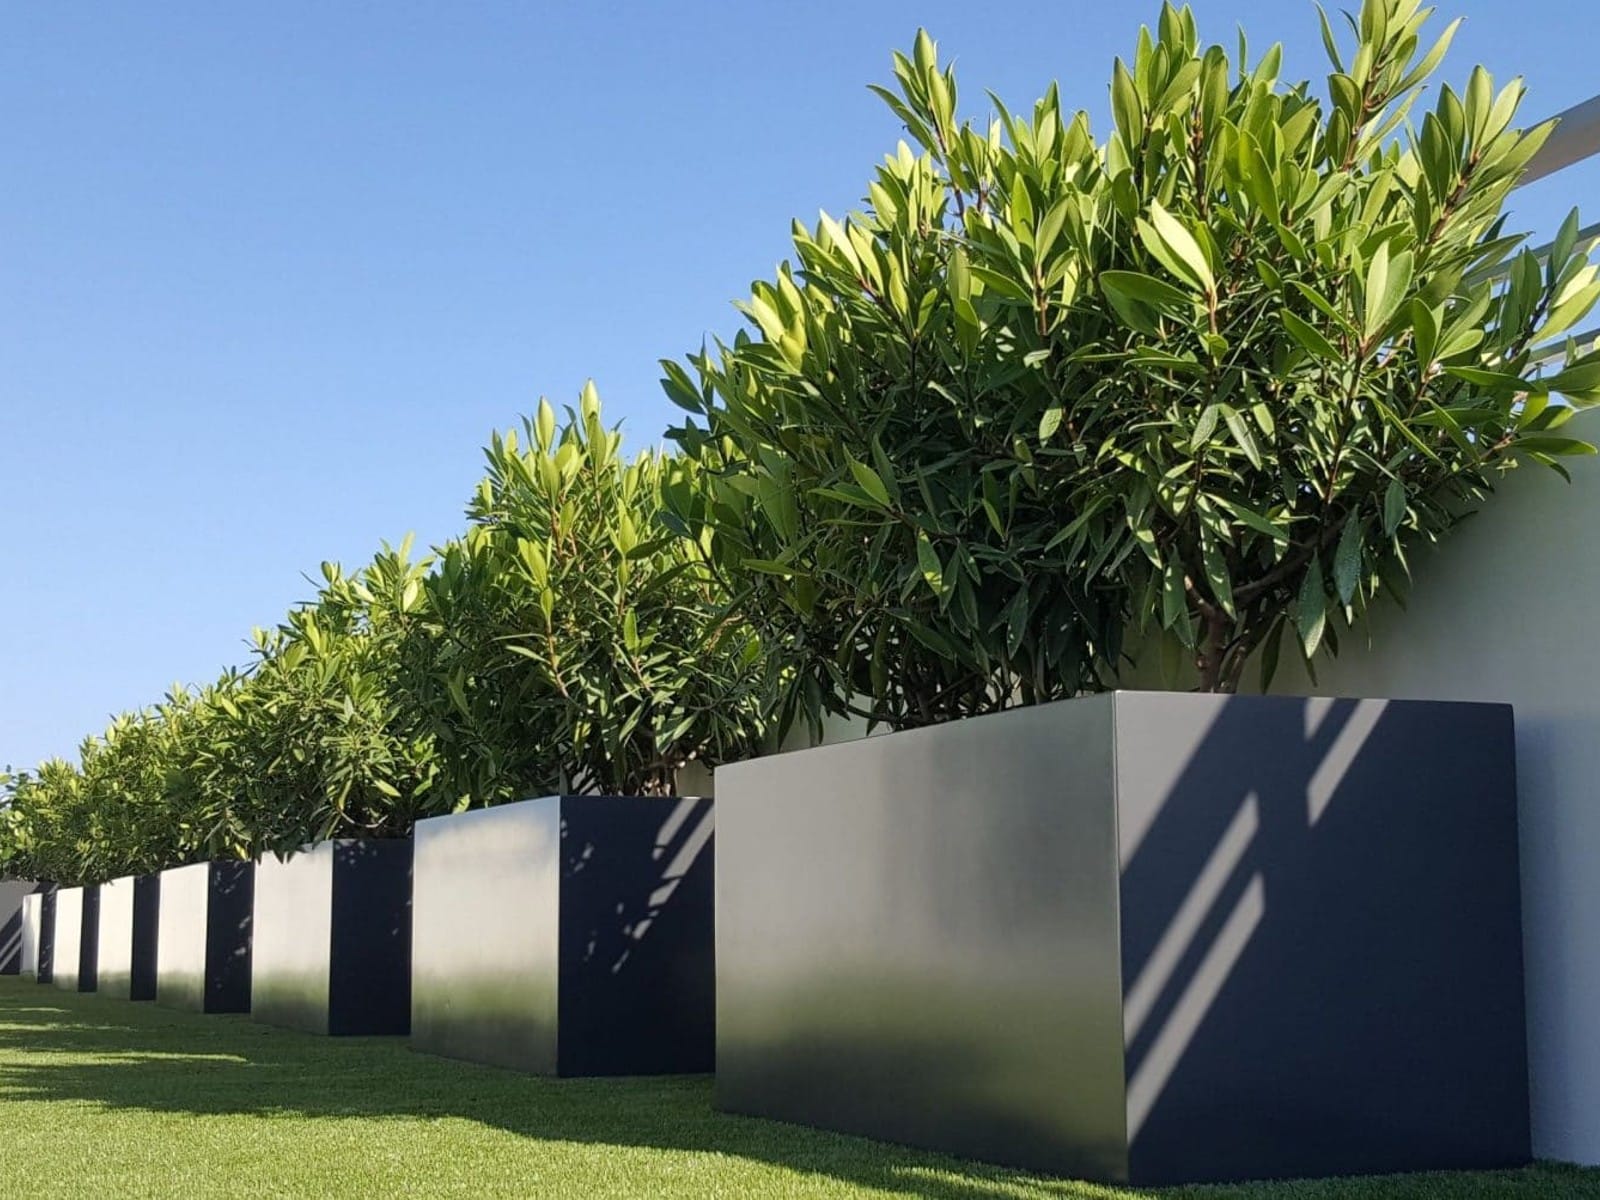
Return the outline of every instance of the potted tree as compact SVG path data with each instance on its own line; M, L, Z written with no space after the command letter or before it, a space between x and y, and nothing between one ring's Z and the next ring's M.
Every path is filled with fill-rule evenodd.
M405 1035L410 1025L411 822L425 804L438 772L431 738L416 731L390 683L398 622L413 608L423 566L409 564L404 546L399 552L385 551L368 570L351 580L331 564L324 565L326 583L317 601L290 614L278 631L257 634L259 661L226 719L230 741L251 765L241 773L242 799L261 856L256 868L252 959L252 1015L256 1020L331 1035Z
M757 649L747 625L729 618L696 550L660 525L661 495L694 467L658 453L623 459L619 432L605 428L592 384L562 427L547 402L526 428L526 441L498 436L488 450L489 472L469 510L474 525L463 540L445 548L429 585L430 649L411 685L415 707L433 720L458 811L416 823L411 1045L421 1050L549 1074L632 1074L709 1070L712 1063L711 803L674 796L684 771L751 751L765 730ZM519 801L481 808L483 798Z
M1103 143L1050 90L1028 119L999 110L988 132L957 122L955 81L924 34L885 95L914 140L879 170L865 215L795 233L797 264L752 291L750 332L667 370L667 392L698 417L674 435L707 469L704 497L675 506L770 642L799 661L799 711L852 713L897 733L725 767L718 775L718 1102L726 1107L1113 1181L1156 1183L1503 1164L1529 1157L1511 715L1505 707L1234 696L1252 658L1270 674L1282 640L1311 660L1404 583L1406 555L1473 511L1503 470L1592 451L1560 430L1572 407L1600 397L1600 358L1571 349L1561 369L1541 377L1532 352L1581 320L1600 292L1570 220L1544 255L1504 234L1503 205L1549 128L1513 129L1521 84L1496 91L1481 69L1406 123L1451 34L1426 44L1418 0L1366 0L1347 50L1328 29L1328 98L1280 79L1277 48L1252 64L1200 44L1191 13L1169 7L1112 77L1114 127ZM1113 688L1127 657L1153 637L1194 694L1119 693L1033 704Z
M94 835L85 848L84 874L99 880L97 947L97 990L104 995L131 1000L156 999L156 943L160 868L183 860L184 815L175 808L169 785L176 750L191 713L188 695L175 691L160 705L116 717L100 737L86 739L81 746L78 770L80 803L92 814Z

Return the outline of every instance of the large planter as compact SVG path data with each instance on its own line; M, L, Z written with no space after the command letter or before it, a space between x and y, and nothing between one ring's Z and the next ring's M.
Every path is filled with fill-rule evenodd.
M60 888L55 895L55 928L52 982L59 989L67 991L92 992L96 990L98 929L98 884L84 887Z
M606 1075L710 1071L713 1064L712 809L710 800L622 797L556 796L417 822L415 837L411 1045L420 1050L543 1074Z
M1498 705L1115 693L762 759L718 770L718 1106L1109 1183L1154 1184L1514 1165L1530 1159L1512 712Z
M263 860L256 867L251 1009L254 1020L330 1035L404 1035L410 1024L411 881L412 843L408 840L343 840L318 843L283 861Z
M207 1013L249 1012L251 996L251 927L253 907L254 863L228 861L196 864L161 872L157 943L157 1003Z
M31 976L37 983L44 984L52 981L55 899L53 885L41 883L37 890L24 898L22 933L22 975Z
M99 904L98 987L101 994L127 1000L146 1001L155 999L157 987L157 946L161 880L159 874L120 878L101 885Z

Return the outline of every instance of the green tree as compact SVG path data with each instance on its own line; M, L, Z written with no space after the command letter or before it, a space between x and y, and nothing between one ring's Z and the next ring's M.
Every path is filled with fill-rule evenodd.
M915 140L880 168L865 213L794 232L797 261L743 304L754 329L666 371L668 393L700 419L673 433L715 475L714 500L690 517L759 613L781 613L783 642L813 662L816 702L839 709L865 691L874 715L903 724L1102 685L1118 664L1124 616L1194 664L1202 689L1232 690L1258 648L1269 676L1286 626L1308 660L1362 620L1378 595L1404 592L1409 548L1439 538L1483 500L1501 471L1593 450L1559 431L1574 408L1600 399L1600 356L1569 344L1556 371L1542 373L1538 349L1572 328L1600 298L1596 269L1578 247L1576 213L1544 256L1505 232L1505 200L1550 128L1516 129L1520 82L1498 90L1480 68L1411 122L1455 28L1425 44L1419 0L1366 0L1343 49L1326 19L1327 95L1282 79L1277 46L1255 61L1200 43L1191 12L1167 6L1112 77L1113 131L1097 143L1085 114L1064 115L1054 86L1025 119L999 107L984 130L957 119L956 81L925 34L895 62L897 90L878 89ZM968 677L968 703L941 713L945 690L914 683L943 670ZM1075 648L1060 658L1084 670L1052 674L1049 646Z
M725 601L696 547L674 536L661 522L663 492L695 487L695 464L651 451L626 460L618 431L604 427L598 395L590 384L563 424L545 401L522 435L496 435L486 452L488 470L468 508L471 527L464 537L439 549L437 566L425 582L426 616L404 658L403 684L438 739L458 806L557 790L593 790L626 794L670 794L682 769L745 756L760 743L767 729L758 644L749 626L728 616Z

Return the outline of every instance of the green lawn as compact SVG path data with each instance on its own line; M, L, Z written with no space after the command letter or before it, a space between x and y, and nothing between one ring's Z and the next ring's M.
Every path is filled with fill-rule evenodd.
M394 1041L321 1039L266 1028L239 1017L202 1017L54 990L10 977L0 980L0 1193L27 1197L275 1196L746 1197L928 1197L938 1200L1121 1197L1140 1193L1047 1179L771 1122L721 1115L710 1108L710 1080L549 1081L415 1055ZM1600 1172L1543 1166L1523 1172L1172 1191L1166 1196L1241 1196L1269 1200L1509 1197L1600 1197Z

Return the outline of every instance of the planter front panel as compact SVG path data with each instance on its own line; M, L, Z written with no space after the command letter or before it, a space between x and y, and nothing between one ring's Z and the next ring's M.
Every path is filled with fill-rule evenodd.
M285 861L267 858L257 864L254 933L252 947L252 1018L321 1034L327 1034L331 932L333 843L326 842L298 852Z
M1116 696L1129 1127L1132 1178L1143 1183L1502 1167L1530 1161L1513 723L1510 707L1488 704L1122 693Z
M93 992L96 987L98 928L98 886L62 888L55 895L55 936L52 981L58 989L70 991Z
M160 884L160 875L121 878L101 885L99 906L98 991L102 994L126 1000L144 1001L156 998L156 946Z
M1511 714L1504 706L1117 693L743 763L719 771L718 1105L1050 1171L1136 1185L1499 1165L1528 1161L1528 1119Z
M1116 935L1117 879L1110 698L1030 709L723 766L718 772L716 1100L719 1107L1069 1174L1116 1180L1125 1177L1119 951Z
M410 890L411 844L409 840L341 840L316 844L283 861L267 860L257 866L252 1008L254 1019L322 1034L351 1035L405 1034L410 1021Z
M411 1021L411 1046L425 1052L547 1074L556 1073L560 816L558 801L552 799L505 805L419 821L415 825Z
M161 874L157 948L157 1000L162 1004L201 1012L248 1012L250 1007L250 967L254 864L246 862L216 862L171 869Z
M580 1075L641 1074L711 1070L714 1051L711 802L670 798L547 797L418 823L416 836L412 1040L419 1049L545 1074Z

